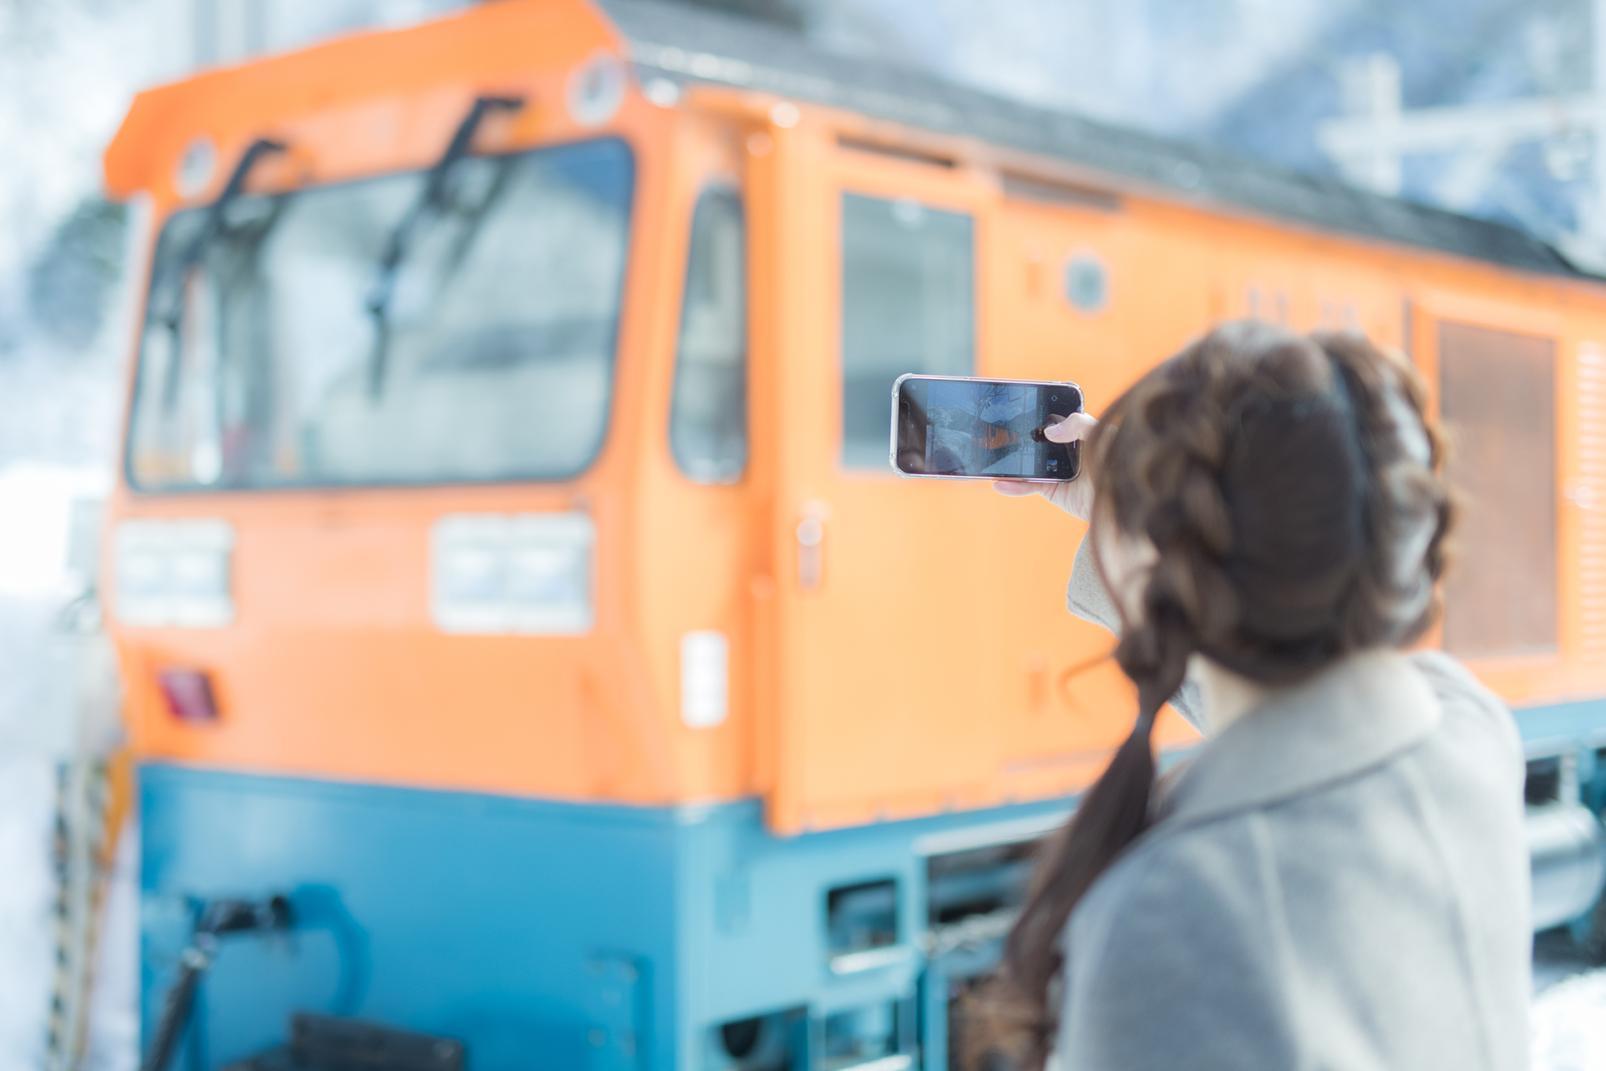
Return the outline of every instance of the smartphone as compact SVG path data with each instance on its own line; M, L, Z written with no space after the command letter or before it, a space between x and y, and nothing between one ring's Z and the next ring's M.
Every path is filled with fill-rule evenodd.
M1080 444L1059 444L1044 439L1042 429L1083 408L1083 392L1073 383L904 374L895 381L892 393L891 465L901 475L941 478L1008 479L1047 482L1074 480L1079 473Z

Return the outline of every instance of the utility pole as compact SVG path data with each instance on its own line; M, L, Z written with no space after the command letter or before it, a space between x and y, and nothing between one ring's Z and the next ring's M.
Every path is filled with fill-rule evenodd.
M1591 73L1594 104L1591 145L1592 198L1580 213L1582 236L1598 251L1597 258L1606 257L1606 0L1591 0Z
M267 31L268 5L252 0L191 0L191 18L194 67L211 67L239 62L266 51L269 46Z
M1469 210L1511 148L1523 143L1555 144L1571 137L1590 140L1589 186L1576 208L1578 224L1574 233L1551 237L1570 258L1597 270L1606 269L1606 0L1590 0L1591 85L1588 91L1455 106L1406 109L1402 106L1400 66L1393 56L1377 53L1350 60L1341 73L1345 114L1318 127L1318 143L1351 182L1392 196L1400 193L1404 158L1410 154L1446 153L1455 160L1435 185L1439 200L1454 210Z
M1339 165L1351 180L1381 193L1396 195L1402 186L1402 153L1399 148L1402 102L1400 66L1392 55L1379 52L1367 55L1345 65L1341 74L1342 97L1350 126L1331 136L1325 126L1320 135L1325 149L1337 156ZM1364 131L1364 137L1349 135L1350 130ZM1329 148L1328 141L1335 141L1339 149Z

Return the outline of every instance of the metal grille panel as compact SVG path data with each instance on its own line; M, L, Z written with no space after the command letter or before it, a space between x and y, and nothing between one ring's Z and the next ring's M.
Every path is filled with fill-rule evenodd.
M1606 355L1598 345L1590 344L1580 348L1577 367L1578 435L1576 481L1570 496L1579 509L1579 524L1577 573L1581 612L1580 647L1588 662L1595 664L1606 662Z
M1446 583L1445 647L1455 654L1472 657L1522 656L1555 651L1558 645L1558 527L1557 523L1555 345L1552 340L1445 321L1438 330L1441 408L1451 439L1449 475L1461 498L1462 514L1453 545L1452 568Z

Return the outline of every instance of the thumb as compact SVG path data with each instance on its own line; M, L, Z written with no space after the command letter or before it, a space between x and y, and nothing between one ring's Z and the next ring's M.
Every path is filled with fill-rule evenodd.
M1038 485L1022 480L999 479L994 481L993 486L995 490L1007 496L1016 497L1026 496L1038 493Z
M1043 437L1052 442L1065 444L1078 442L1088 438L1098 425L1098 421L1085 413L1074 413L1055 424L1051 424L1043 429Z

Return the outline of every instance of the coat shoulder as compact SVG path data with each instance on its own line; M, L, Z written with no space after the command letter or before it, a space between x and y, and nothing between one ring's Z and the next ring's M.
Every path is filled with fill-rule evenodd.
M1441 731L1458 738L1474 736L1486 739L1489 744L1520 769L1524 761L1523 748L1516 720L1508 706L1469 671L1461 662L1441 651L1420 651L1409 656L1412 666L1426 681L1439 701L1445 716Z

